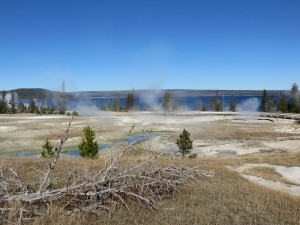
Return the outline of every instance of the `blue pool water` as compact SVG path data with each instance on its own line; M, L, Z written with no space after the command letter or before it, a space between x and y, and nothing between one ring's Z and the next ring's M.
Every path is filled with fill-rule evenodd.
M123 139L117 140L110 144L103 144L98 146L98 150L100 150L107 149L116 145L117 144L126 142L127 143L131 143L137 141L145 141L161 135L160 133L150 133L141 135L140 134L131 136L127 138ZM65 154L75 156L79 156L79 150L77 149L73 149L75 150L71 150L63 152L63 154Z
M119 143L125 143L123 142L130 143L137 141L145 141L161 135L161 133L146 133L148 134L143 134L133 135L123 139L117 140L110 144L102 144L98 146L98 149L101 150L107 149L114 146ZM21 152L11 153L1 154L0 157L18 158L19 157L34 157L42 155L40 154L42 153L38 152L34 151L36 152ZM75 157L79 157L79 150L77 149L72 149L74 150L69 150L62 153L63 154L70 155Z

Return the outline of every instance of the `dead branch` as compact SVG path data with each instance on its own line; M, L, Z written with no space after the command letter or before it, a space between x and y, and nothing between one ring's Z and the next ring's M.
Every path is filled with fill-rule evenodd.
M43 182L42 182L38 191L38 194L42 194L42 191L46 183L49 178L51 171L52 170L53 170L60 155L61 150L64 143L67 141L68 137L68 133L72 122L74 117L72 117L71 121L70 121L66 131L63 137L60 137L60 142L59 146L55 148L56 152L56 156L53 161L49 164L49 168L45 175Z
M213 172L202 171L195 168L183 167L161 167L156 163L156 159L166 157L166 161L169 156L163 153L135 164L127 163L128 167L121 169L122 157L135 145L143 141L142 133L138 140L130 144L116 157L110 156L110 164L99 170L91 172L90 175L77 173L76 169L72 170L66 170L66 175L59 178L64 177L63 187L52 190L44 190L51 172L54 168L59 156L62 146L67 139L68 132L70 128L72 119L57 149L57 156L51 163L38 190L33 190L26 188L30 185L24 182L10 166L6 165L0 164L0 199L1 206L0 211L0 215L3 220L7 220L8 213L12 211L17 211L15 220L13 222L21 224L24 219L39 217L44 213L49 211L49 205L57 204L63 212L69 214L79 212L96 213L99 209L107 211L110 219L112 217L116 207L122 205L131 211L131 203L140 204L152 210L156 209L156 201L170 195L179 190L186 185L188 180L211 177L215 175ZM18 202L20 207L9 207L9 202ZM76 177L75 182L69 181Z

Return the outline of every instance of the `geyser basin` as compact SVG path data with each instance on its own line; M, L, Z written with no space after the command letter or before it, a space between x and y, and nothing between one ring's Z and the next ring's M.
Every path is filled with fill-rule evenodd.
M114 146L117 144L127 142L127 143L131 143L136 141L140 141L142 142L153 138L161 135L161 133L149 133L147 134L140 134L131 136L127 138L118 140L113 142L114 143L108 144L103 144L98 146L98 150L103 150ZM79 154L79 150L77 149L73 149L75 150L71 150L63 152L63 154L75 156L80 156Z
M131 143L137 141L141 141L141 142L149 140L153 138L161 135L161 133L149 133L145 134L141 134L133 135L123 139L117 140L110 144L102 144L98 146L99 151L100 150L103 150L111 147L116 145L117 144L127 142L127 143ZM18 158L19 157L36 157L41 155L41 152L35 151L29 151L27 152L21 152L5 153L0 155L0 157ZM80 157L78 149L72 149L74 150L70 150L62 152L61 155L69 155L75 157Z

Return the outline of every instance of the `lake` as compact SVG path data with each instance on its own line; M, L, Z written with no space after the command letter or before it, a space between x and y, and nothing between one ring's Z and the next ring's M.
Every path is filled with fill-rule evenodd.
M238 102L238 106L243 111L260 111L259 105L260 107L261 96L245 95L246 96L226 95L224 96L220 95L218 97L224 105L224 111L227 111L229 107L229 102L233 100ZM107 107L117 98L113 97L96 97L92 98L71 98L65 100L68 110L76 110L81 107L93 107L100 110L102 108ZM171 97L172 101L176 104L177 108L181 110L200 110L200 104L204 103L208 108L210 104L210 99L216 96L190 96L188 97ZM135 97L135 101L137 104L139 110L156 110L161 109L162 101L162 96L144 96L142 97ZM57 100L49 99L35 99L36 104L39 106L43 105L50 107L56 104ZM121 107L125 107L125 97L119 97ZM30 100L22 100L22 103L29 104ZM276 101L279 96L274 96ZM246 108L249 107L249 109Z

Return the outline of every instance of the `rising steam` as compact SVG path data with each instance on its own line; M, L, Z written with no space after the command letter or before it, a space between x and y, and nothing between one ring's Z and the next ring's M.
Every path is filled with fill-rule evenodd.
M239 112L257 112L259 108L260 104L260 102L258 98L250 98L246 100L241 102L242 103L239 103L237 108Z

